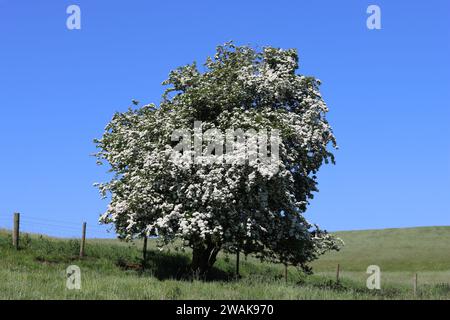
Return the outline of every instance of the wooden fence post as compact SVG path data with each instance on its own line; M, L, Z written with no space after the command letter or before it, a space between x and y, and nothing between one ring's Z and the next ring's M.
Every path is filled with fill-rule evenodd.
M288 265L287 263L283 266L285 266L285 271L284 269L285 273L285 281L287 285L288 281Z
M147 245L148 239L147 235L145 235L143 241L144 241L143 244L143 261L142 266L144 270L146 266L147 256Z
M13 231L13 235L12 239L14 248L17 250L19 249L19 245L20 229L20 213L14 213L14 222Z
M239 278L240 276L239 266L240 264L240 252L238 249L236 256L236 278Z
M340 282L340 264L337 264L336 275L336 283L339 284Z
M418 286L418 275L416 272L413 280L413 292L415 297L417 296Z
M82 235L80 249L80 258L83 258L85 254L85 250L86 234L86 222L84 222L82 228Z

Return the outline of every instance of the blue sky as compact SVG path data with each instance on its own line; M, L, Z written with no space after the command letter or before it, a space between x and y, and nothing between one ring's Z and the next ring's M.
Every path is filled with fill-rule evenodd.
M300 55L300 73L318 77L323 81L322 92L330 108L329 118L338 140L337 165L324 167L319 176L320 191L312 202L306 217L329 230L341 230L436 225L450 225L450 4L449 0L417 1L356 1L231 1L223 2L201 1L48 1L0 0L0 104L1 112L0 141L2 175L0 185L0 227L10 227L14 210L21 212L25 230L64 236L79 236L82 221L88 221L88 236L106 236L105 228L96 226L97 217L106 209L107 202L100 199L92 183L108 179L104 168L96 166L94 158L89 155L96 151L92 140L101 136L102 130L115 111L125 111L133 98L145 103L159 103L163 88L161 84L171 69L194 61L201 62L214 52L216 46L232 39L238 44L297 48ZM382 13L382 30L367 30L367 8L371 4L379 5ZM81 30L68 30L66 8L73 3L81 7Z

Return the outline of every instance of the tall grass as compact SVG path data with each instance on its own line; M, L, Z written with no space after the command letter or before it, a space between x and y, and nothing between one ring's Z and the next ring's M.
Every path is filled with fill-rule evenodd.
M315 274L309 277L290 266L287 283L283 277L284 271L283 266L262 263L251 257L241 260L241 279L236 280L234 276L235 260L233 256L220 255L214 269L208 279L200 280L190 277L188 270L190 252L158 251L153 241L149 243L148 258L143 269L141 242L126 243L115 240L88 240L85 259L78 259L79 239L56 239L33 235L22 235L20 251L12 249L10 233L0 231L0 299L231 299L450 299L450 257L444 253L447 245L441 243L450 238L450 228L420 228L413 229L349 232L339 234L347 244L342 252L329 254L313 264ZM382 291L372 291L365 288L366 269L369 264L379 264L382 269ZM82 290L67 290L65 270L70 265L78 265L82 272ZM412 275L419 271L419 289L417 297L412 294ZM342 267L341 283L336 284L334 271L338 262Z

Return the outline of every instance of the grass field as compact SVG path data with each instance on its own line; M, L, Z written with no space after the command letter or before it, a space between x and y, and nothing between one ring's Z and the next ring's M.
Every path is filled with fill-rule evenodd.
M208 281L190 280L180 277L190 261L189 253L157 250L153 241L150 241L146 271L140 269L141 243L125 243L114 240L87 239L86 256L83 260L78 260L79 240L53 239L35 235L21 237L21 250L15 251L11 245L11 235L6 231L0 231L0 299L227 299L450 299L450 227L428 227L422 228L377 230L342 232L336 233L346 244L342 251L328 254L312 264L315 275L307 276L290 267L287 284L283 277L284 270L283 266L262 263L251 257L241 260L241 279L235 281L233 274L235 263L234 257L221 255ZM82 272L82 290L66 290L65 268L73 264L78 265ZM366 270L369 265L378 265L381 269L381 290L370 291L366 287ZM412 290L414 273L418 273L418 293L415 297ZM341 283L335 284L337 263L341 265Z

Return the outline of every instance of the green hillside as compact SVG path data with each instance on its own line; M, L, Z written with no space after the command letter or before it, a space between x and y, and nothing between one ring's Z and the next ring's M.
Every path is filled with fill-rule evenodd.
M235 264L234 256L221 255L209 279L202 281L185 278L185 273L190 260L189 252L158 251L151 240L145 270L141 266L141 243L126 243L115 240L98 240L88 239L85 258L81 260L77 257L79 250L79 241L74 239L55 239L34 235L21 235L21 250L15 251L11 245L11 235L5 231L0 231L0 299L414 299L450 299L450 227L428 227L420 228L338 232L337 235L343 239L346 245L342 251L328 254L312 264L315 275L307 276L290 267L287 284L283 278L284 266L262 263L251 257L241 259L241 279L236 280L233 275ZM82 290L66 290L65 270L70 265L78 265L82 272ZM378 265L381 269L381 291L370 291L365 286L367 277L366 270L369 265ZM412 289L414 273L418 273L419 292L414 297ZM335 280L337 263L341 270L341 281L337 285Z

